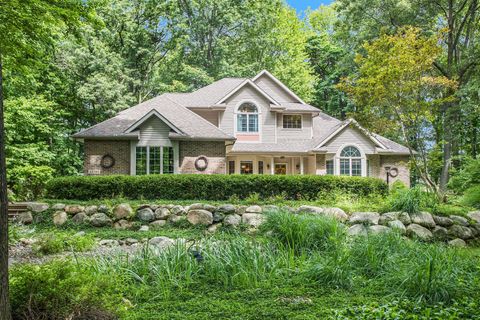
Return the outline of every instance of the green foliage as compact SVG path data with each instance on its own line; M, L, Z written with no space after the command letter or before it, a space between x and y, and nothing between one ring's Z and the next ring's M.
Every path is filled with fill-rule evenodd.
M480 158L476 159L467 158L462 168L456 172L454 172L451 179L450 178L449 187L453 192L457 193L461 193L472 186L480 184Z
M463 197L461 198L461 202L465 205L479 209L480 209L480 185L476 185L471 187L465 191Z
M121 308L122 304L118 290L120 279L98 274L87 264L77 265L72 262L59 260L40 265L23 265L12 268L10 275L12 313L14 319L50 319L55 320L68 319L117 319L113 311Z
M29 165L22 167L16 167L9 172L9 181L15 194L16 198L27 200L33 200L37 199L43 195L47 183L53 178L54 171L55 170L47 166L34 166Z
M73 235L68 233L54 232L48 232L40 235L37 239L33 246L33 250L38 253L45 255L59 253L65 251L81 252L89 250L95 245L95 241L93 237L88 235L82 236L71 236Z
M411 213L416 213L429 208L435 207L438 203L436 196L429 192L423 191L421 186L416 186L410 189L398 188L393 190L389 198L388 204L384 210L391 211L401 211Z
M289 199L314 199L320 191L327 192L337 190L360 195L379 194L387 193L387 185L379 179L355 177L319 176L236 175L153 175L149 176L85 176L65 177L52 179L47 185L47 197L62 199L77 199L81 200L109 198L117 196L121 196L133 199L170 199L174 200L187 199L216 200L224 200L234 195L243 200L256 192L261 199L266 199L277 194L285 193Z

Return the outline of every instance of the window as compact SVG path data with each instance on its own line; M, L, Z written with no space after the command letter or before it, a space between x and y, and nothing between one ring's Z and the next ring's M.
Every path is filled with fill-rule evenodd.
M264 172L264 162L262 161L258 161L258 174L263 174Z
M253 162L251 161L241 161L240 164L240 173L243 174L253 174Z
M334 161L332 160L327 160L326 163L326 174L331 175L335 174L334 173Z
M235 174L235 161L229 161L228 164L228 173L231 174Z
M147 147L136 147L136 174L139 175L143 175L147 174Z
M302 127L302 116L300 115L283 115L283 128L285 128L292 129L290 128L297 129L301 129Z
M351 146L347 146L341 151L340 156L340 175L361 176L362 174L362 163L361 154L358 148Z
M258 127L258 110L256 106L252 103L244 103L238 108L237 121L237 132L250 132L255 133L259 131Z
M173 149L172 147L150 146L136 146L135 163L136 169L135 171L136 175L155 174L160 174L162 173L167 174L174 173L174 164Z

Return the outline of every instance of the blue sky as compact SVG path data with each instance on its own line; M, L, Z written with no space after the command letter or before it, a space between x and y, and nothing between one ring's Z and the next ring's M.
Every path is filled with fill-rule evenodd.
M313 9L315 9L321 5L321 4L325 4L325 5L329 4L333 1L331 0L286 0L289 5L296 9L298 13L305 10L309 7Z

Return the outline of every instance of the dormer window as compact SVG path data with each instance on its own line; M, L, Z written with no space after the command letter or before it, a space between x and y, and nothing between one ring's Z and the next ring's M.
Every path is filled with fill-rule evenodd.
M255 104L249 102L245 102L238 107L237 114L237 132L258 133L259 129L258 120L258 109Z

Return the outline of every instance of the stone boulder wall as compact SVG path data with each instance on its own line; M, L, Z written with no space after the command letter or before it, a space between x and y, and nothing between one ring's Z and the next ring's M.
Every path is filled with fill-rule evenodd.
M347 226L347 234L352 237L392 232L397 232L403 235L423 241L439 241L458 247L480 238L480 211L469 212L466 217L454 215L448 217L433 215L427 212L422 212L411 214L404 212L389 212L381 214L376 212L355 212L348 214L339 208L304 205L297 208L268 205L263 206L255 205L251 206L227 204L215 205L203 203L194 203L188 206L172 205L143 204L134 209L128 202L111 207L105 204L87 206L71 204L67 205L59 203L51 205L44 203L29 203L29 210L16 218L17 223L29 224L37 222L36 215L50 215L54 225L61 226L68 223L77 224L88 224L95 227L112 227L116 229L127 229L144 231L161 229L168 225L186 224L203 226L209 232L215 232L221 228L236 228L242 226L249 228L257 228L266 220L266 213L280 209L293 214L305 214L323 216L332 218Z

